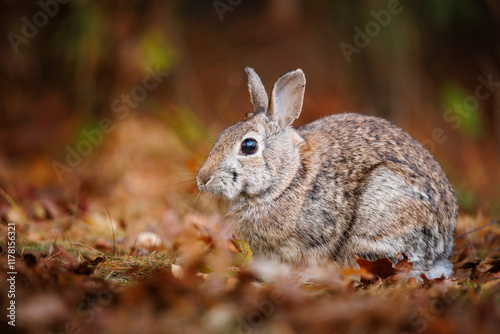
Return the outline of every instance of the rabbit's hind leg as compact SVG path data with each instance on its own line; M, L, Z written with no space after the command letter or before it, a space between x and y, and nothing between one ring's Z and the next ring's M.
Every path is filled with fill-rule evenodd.
M448 277L451 273L451 266L447 260L449 256L449 247L446 247L444 237L440 232L438 222L427 194L406 183L402 177L386 167L379 167L371 173L368 178L361 196L357 212L356 227L351 230L351 244L356 255L371 260L385 256L395 263L398 253L405 253L414 264L415 274L422 272L429 276L438 277L442 274Z

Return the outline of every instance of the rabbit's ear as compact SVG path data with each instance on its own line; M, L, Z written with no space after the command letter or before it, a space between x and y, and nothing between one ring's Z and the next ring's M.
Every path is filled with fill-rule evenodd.
M268 117L278 123L283 128L292 124L294 120L298 118L301 112L306 82L304 73L300 68L286 73L279 77L273 88L270 106L267 113Z
M262 112L267 110L268 104L268 97L264 87L259 77L253 69L247 66L245 69L248 75L248 84L249 90L251 97L251 102L254 108L254 112Z

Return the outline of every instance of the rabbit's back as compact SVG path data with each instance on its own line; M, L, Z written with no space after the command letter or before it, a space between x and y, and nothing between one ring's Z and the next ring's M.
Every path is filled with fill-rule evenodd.
M312 181L305 206L315 225L335 221L335 242L331 245L330 256L340 262L349 263L356 256L373 259L383 256L392 257L399 252L411 253L413 261L420 262L421 266L429 266L449 257L453 248L453 237L457 207L454 192L443 170L431 153L404 131L386 120L364 115L344 113L325 117L297 129L310 148L304 151L305 158L321 165ZM322 236L316 235L303 240L318 240Z

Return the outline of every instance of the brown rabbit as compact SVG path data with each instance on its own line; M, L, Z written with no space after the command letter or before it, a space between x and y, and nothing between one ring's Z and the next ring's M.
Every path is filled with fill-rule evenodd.
M386 120L365 115L346 113L324 117L295 130L291 125L301 112L305 87L305 74L299 69L284 74L274 83L270 103L260 79L253 69L246 68L254 111L220 134L207 160L198 172L197 183L199 191L206 191L222 198L223 208L237 236L247 241L257 255L292 264L348 266L355 265L356 257L372 260L383 257L396 261L398 253L406 253L418 273L423 272L430 278L452 275L452 266L449 259L453 249L453 236L456 224L457 204L453 189L441 167L431 153L404 131Z

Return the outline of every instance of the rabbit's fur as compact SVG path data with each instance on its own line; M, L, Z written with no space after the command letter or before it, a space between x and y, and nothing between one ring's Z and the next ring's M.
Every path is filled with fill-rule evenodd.
M443 170L431 153L404 131L388 121L376 117L346 113L324 117L295 130L291 125L301 112L305 86L305 76L300 69L286 73L279 78L274 86L270 102L258 75L250 68L246 68L254 111L241 121L223 131L219 136L207 160L198 173L197 180L198 189L221 197L224 211L231 222L236 235L246 241L257 255L292 264L348 266L354 265L357 257L372 260L383 257L396 261L399 253L405 253L414 264L414 268L424 272L429 277L450 276L452 271L449 259L453 249L453 237L458 209L454 192ZM246 137L258 142L257 153L244 155L241 146Z

